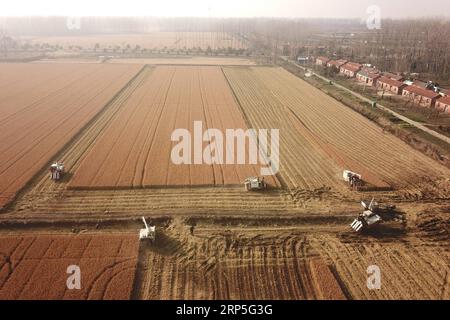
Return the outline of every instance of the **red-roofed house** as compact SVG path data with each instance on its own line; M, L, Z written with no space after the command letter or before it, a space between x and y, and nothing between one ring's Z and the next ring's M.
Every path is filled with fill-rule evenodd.
M384 72L383 75L384 76L391 79L398 81L403 81L405 80L404 76L388 72Z
M325 57L321 56L322 57L317 57L316 60L316 65L322 66L326 66L327 64L327 63L331 60Z
M352 78L356 76L357 72L361 70L362 66L363 65L359 64L350 62L345 64L340 67L340 74L347 76L347 77Z
M396 94L402 94L403 89L407 86L407 85L402 82L388 78L384 76L382 76L377 80L376 85L378 89L392 92Z
M438 98L435 105L436 109L437 109L442 112L445 112L450 114L450 97L448 96L443 96L445 97Z
M365 83L371 86L373 86L375 85L377 81L381 76L375 69L363 69L357 73L356 77L358 81Z
M342 66L348 62L349 61L341 59L339 60L331 60L327 63L327 67L335 67L339 70L341 66Z
M441 95L431 90L428 90L412 85L403 89L403 93L402 95L409 98L414 101L414 103L424 107L432 107L434 106L436 101L440 96Z

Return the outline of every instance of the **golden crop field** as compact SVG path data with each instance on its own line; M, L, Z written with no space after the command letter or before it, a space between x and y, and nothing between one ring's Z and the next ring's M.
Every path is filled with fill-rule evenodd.
M392 135L384 132L380 127L344 105L281 68L267 67L225 67L224 71L250 123L257 128L280 128L281 175L290 188L315 189L325 186L338 189L342 185L342 172L346 169L362 174L363 178L377 189L389 189L404 190L411 195L429 192L435 195L448 196L450 170L423 155Z

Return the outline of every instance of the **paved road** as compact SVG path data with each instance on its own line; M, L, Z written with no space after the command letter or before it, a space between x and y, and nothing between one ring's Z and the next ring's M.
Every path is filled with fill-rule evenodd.
M384 106L377 103L378 108L390 113L397 118L425 132L449 144L450 144L450 138L431 129L427 127L420 123L410 119ZM336 87L343 90L364 101L371 103L374 101L364 96L341 85L334 82L332 80L322 76L314 72L310 71L313 75L323 80L324 81L328 82L332 81L332 84ZM308 69L303 67L288 59L283 57L280 57L284 60L301 69L305 71Z

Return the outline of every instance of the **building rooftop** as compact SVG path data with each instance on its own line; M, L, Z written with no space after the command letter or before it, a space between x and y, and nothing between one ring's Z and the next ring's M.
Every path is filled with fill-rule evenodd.
M353 71L351 72L356 72L360 70L361 67L353 64L348 63L340 67L346 70Z
M320 56L316 58L318 59L316 60L320 60L326 62L330 61L330 59L326 57L322 56Z
M403 82L392 79L385 76L383 76L377 81L380 82L385 83L390 85L391 86L399 87L406 86Z
M385 77L399 81L402 81L404 78L404 76L388 72L384 72L383 74Z
M339 67L345 64L346 62L347 64L347 60L343 60L342 59L338 60L332 60L327 63L333 65L335 65L333 66Z
M362 70L358 72L358 74L371 79L374 79L381 76L375 69L371 69L374 71L372 71L368 69L362 69Z
M435 98L438 98L440 95L437 93L431 90L427 90L413 85L412 86L408 86L403 90L420 95L431 99Z

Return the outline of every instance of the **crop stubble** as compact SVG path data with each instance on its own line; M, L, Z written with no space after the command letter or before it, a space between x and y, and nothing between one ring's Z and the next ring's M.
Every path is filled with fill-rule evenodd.
M175 227L159 239L158 250L153 250L146 255L144 274L139 290L142 299L229 299L233 300L272 299L276 300L307 299L346 299L336 280L326 264L318 256L313 257L315 264L310 264L308 254L305 250L307 244L304 237L283 234L278 236L223 233L218 235L212 230L195 229L195 237L183 236L183 231ZM324 279L315 279L324 275Z

